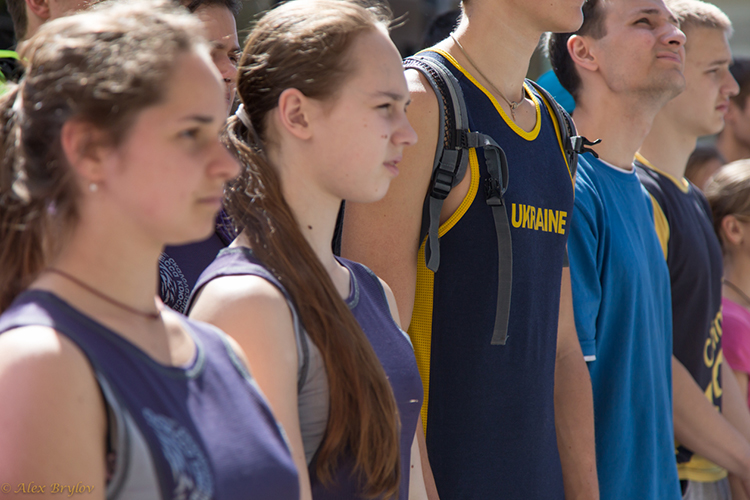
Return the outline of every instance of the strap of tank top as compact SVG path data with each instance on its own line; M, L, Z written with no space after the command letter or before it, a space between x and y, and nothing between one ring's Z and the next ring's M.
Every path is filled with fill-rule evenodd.
M186 310L187 312L191 310L198 292L209 282L219 277L228 276L248 275L260 277L272 284L282 293L291 311L298 358L298 394L306 384L309 367L309 348L306 334L294 303L286 290L276 277L260 263L249 248L243 247L221 249L216 259L200 276L191 294Z

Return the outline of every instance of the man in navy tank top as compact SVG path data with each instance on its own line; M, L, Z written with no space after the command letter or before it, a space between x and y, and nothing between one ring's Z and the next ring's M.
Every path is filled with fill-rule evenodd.
M408 115L420 142L406 151L399 173L382 202L368 205L347 204L342 241L343 256L365 263L393 287L403 325L408 326L424 386L425 402L421 416L426 427L426 447L441 498L553 500L568 498L597 499L591 385L575 332L571 301L561 302L561 288L570 288L569 272L562 269L573 202L573 177L563 154L558 125L550 104L524 82L531 56L542 32L575 30L580 24L582 0L552 0L542 10L536 3L507 0L463 0L461 21L453 35L422 53L442 63L457 78L466 99L468 129L491 136L505 151L509 166L509 186L503 197L512 243L512 286L506 342L493 342L499 280L498 241L492 208L487 204L484 187L489 175L483 151L471 149L467 173L446 198L440 216L440 266L436 273L426 267L420 232L425 195L429 188L438 135L438 99L425 79L413 71L406 72L412 100Z
M661 0L589 0L584 7L584 23L577 33L551 35L548 46L552 65L560 81L577 101L573 117L580 134L602 142L592 148L596 151L579 156L569 247L573 300L577 332L591 375L595 411L597 467L601 499L624 500L679 500L680 492L675 461L672 416L672 322L669 274L653 224L654 206L634 171L633 157L645 138L658 111L685 88L683 68L685 38L673 14Z
M711 209L701 190L685 178L686 165L699 137L714 134L721 130L731 97L738 93L738 86L729 69L732 58L728 38L732 30L731 21L717 6L697 0L666 0L687 38L685 66L686 90L662 108L635 161L638 177L658 205L654 223L663 248L671 279L673 322L673 355L674 419L678 473L686 500L729 499L728 470L750 485L750 447L748 443L750 420L740 389L728 363L724 359L722 337L722 250L714 229ZM735 493L734 497L743 498L745 494ZM738 481L734 486L742 489Z

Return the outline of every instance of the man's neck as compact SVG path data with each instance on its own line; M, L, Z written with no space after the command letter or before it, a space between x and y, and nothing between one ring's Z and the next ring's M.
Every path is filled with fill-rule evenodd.
M728 162L731 162L742 159L750 158L750 146L740 142L734 137L733 130L726 128L718 137L716 143L717 148Z
M698 139L694 135L684 132L680 126L672 121L663 113L659 113L656 117L650 132L644 141L639 151L653 166L677 179L683 179L689 156L695 148Z
M601 159L620 168L631 170L634 157L650 130L656 114L665 102L657 99L646 100L637 96L619 96L607 91L601 92L582 90L573 117L579 134L591 140L601 139L601 143L593 147Z
M523 83L527 73L530 60L537 46L542 33L521 21L511 12L502 12L503 6L493 2L482 2L470 8L469 17L464 16L454 34L483 75L509 99L515 101L523 96ZM469 63L449 38L437 46L448 51L465 67L472 68L473 64Z

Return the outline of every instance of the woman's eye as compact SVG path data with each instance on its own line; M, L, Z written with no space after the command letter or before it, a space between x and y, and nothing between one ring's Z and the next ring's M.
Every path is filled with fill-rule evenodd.
M188 139L194 139L198 137L199 133L200 132L198 128L190 128L179 133L180 137Z

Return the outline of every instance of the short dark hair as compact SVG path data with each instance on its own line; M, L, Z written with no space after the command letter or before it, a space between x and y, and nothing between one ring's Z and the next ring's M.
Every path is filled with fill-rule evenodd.
M458 9L453 9L436 17L430 25L424 37L422 44L423 49L431 47L449 36L457 26L462 14L460 8Z
M6 0L6 6L13 23L16 41L24 38L26 34L27 28L26 3L25 0Z
M242 0L180 0L180 3L192 13L194 13L200 8L206 6L212 6L216 5L225 7L236 17L242 9Z
M739 93L730 99L741 109L744 110L747 104L748 98L750 95L750 58L736 57L730 67L730 72L737 82L740 88Z
M546 51L552 67L561 84L577 101L581 84L581 80L574 63L568 51L567 44L570 37L574 35L588 36L598 40L606 35L606 30L602 5L605 0L586 0L582 8L584 20L579 30L573 33L552 33L547 38Z

